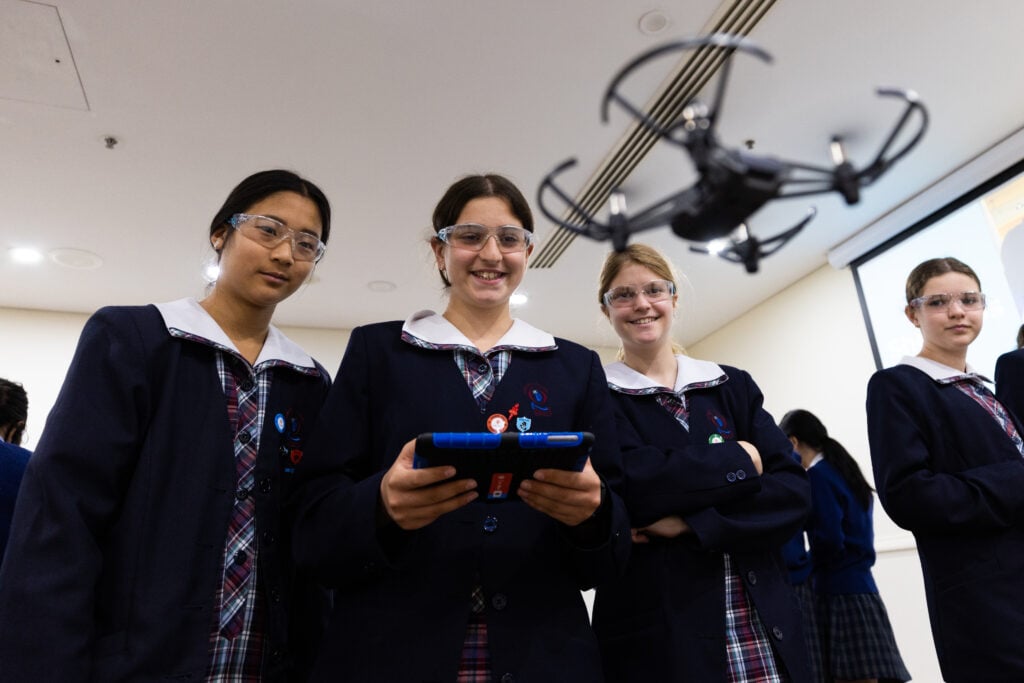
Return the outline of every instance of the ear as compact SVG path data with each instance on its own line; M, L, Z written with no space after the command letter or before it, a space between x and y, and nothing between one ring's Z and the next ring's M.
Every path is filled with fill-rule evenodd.
M907 318L914 326L919 328L920 324L917 319L918 309L915 308L907 304L904 311Z
M443 270L446 266L444 253L445 243L436 237L432 237L431 240L431 247L434 253L436 266L439 270Z
M211 245L215 252L220 252L224 245L226 237L226 228L220 228L211 235Z
M797 438L796 437L791 435L788 438L794 449L794 451L797 447L799 442Z

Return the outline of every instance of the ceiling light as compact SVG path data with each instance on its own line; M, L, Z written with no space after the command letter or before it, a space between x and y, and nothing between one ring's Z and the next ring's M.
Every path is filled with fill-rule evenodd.
M41 262L43 258L43 253L38 249L31 247L16 247L9 249L10 258L13 262L25 264L33 264Z
M671 20L665 13L659 10L653 10L641 15L638 21L638 27L641 32L646 35L655 35L662 32L671 25Z
M388 281L376 280L378 281L371 281L367 284L367 288L372 292L383 293L394 291L397 287L395 283Z
M102 258L94 253L85 250L72 248L57 248L49 251L48 254L50 258L54 263L67 268L79 270L91 270L99 268L103 263Z

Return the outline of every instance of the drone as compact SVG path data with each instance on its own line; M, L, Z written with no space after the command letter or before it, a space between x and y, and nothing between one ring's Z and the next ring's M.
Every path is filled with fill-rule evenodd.
M903 110L872 162L859 169L847 158L841 136L833 136L830 146L831 168L795 162L722 146L715 131L735 51L745 52L770 64L771 55L746 39L728 34L718 33L698 38L675 41L647 51L630 61L614 76L605 93L602 105L602 122L607 123L612 102L622 107L641 125L660 140L685 149L700 177L693 185L659 201L631 217L626 210L624 194L616 188L610 193L607 220L603 223L577 203L556 184L556 178L577 163L574 158L560 164L544 178L538 190L538 206L548 219L569 231L597 240L610 240L615 251L624 251L632 234L668 224L677 236L697 244L690 246L691 251L716 254L723 259L743 264L748 273L757 273L760 259L778 251L804 228L817 214L813 207L795 226L762 240L750 233L747 220L772 200L836 192L851 206L859 202L862 188L874 182L917 145L928 126L928 112L914 91L894 88L878 88L878 96L898 98L904 103ZM701 48L719 48L727 51L710 108L695 97L686 102L678 119L667 124L660 123L619 94L619 86L634 71L651 60L671 52L691 50ZM558 217L544 201L548 191L558 197L568 210L564 215L577 218L576 222ZM906 128L910 140L893 150ZM913 119L918 120L914 131L907 128Z

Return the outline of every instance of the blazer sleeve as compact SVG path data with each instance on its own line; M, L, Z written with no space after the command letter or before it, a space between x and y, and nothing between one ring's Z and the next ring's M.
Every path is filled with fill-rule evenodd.
M763 395L747 372L732 370L729 377L741 387L733 395L746 397L746 406L735 406L735 413L745 415L745 423L737 438L752 443L760 453L763 468L759 490L751 495L697 511L684 517L703 547L728 552L737 552L778 549L802 529L810 509L810 488L805 471L792 457L792 445L763 406Z
M23 481L15 513L11 538L0 577L0 669L14 680L89 680L95 634L95 589L101 571L103 538L118 512L135 466L151 407L147 388L143 340L133 317L104 308L86 323L67 375Z
M874 375L868 385L867 397L868 435L877 491L887 513L900 527L920 533L981 532L1021 525L1024 517L1024 459L995 460L958 471L938 471L934 468L933 439L943 438L939 429L932 430L921 411L920 396L911 391L906 382L893 373L882 371ZM957 449L960 445L945 438L941 449Z
M384 544L385 534L390 530L393 538L400 536L392 523L378 518L379 488L384 472L378 471L371 453L371 414L369 390L372 379L369 367L370 351L364 329L356 328L353 332L324 405L305 457L311 460L296 494L299 499L293 536L293 554L298 566L309 571L328 587L339 587L355 582L374 580L379 572L393 566Z
M622 479L621 459L606 377L597 354L592 352L583 409L583 430L594 433L595 439L590 458L592 466L606 484L607 495L592 521L585 522L575 529L564 527L579 585L583 590L623 575L631 549L630 524L625 504L617 492ZM584 528L593 524L595 529Z
M1017 419L1018 429L1024 422L1024 350L1018 350L1001 355L998 359L995 367L996 397Z
M828 477L817 467L813 467L807 472L811 487L812 511L807 528L812 557L818 565L827 565L831 559L841 552L845 543L845 535L843 531L843 512L839 497Z
M614 482L626 501L633 526L642 527L667 516L692 514L696 511L749 496L760 490L762 482L745 450L734 442L715 444L693 444L670 448L660 448L645 441L618 401L613 401L616 405L616 427L621 448L621 480ZM730 478L727 474L743 469L748 475L744 479Z

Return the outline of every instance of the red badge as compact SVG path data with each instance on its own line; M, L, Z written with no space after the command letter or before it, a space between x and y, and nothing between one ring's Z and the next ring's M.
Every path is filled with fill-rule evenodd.
M505 432L508 427L508 420L502 413L495 413L488 417L486 421L487 429L491 432L497 434Z

